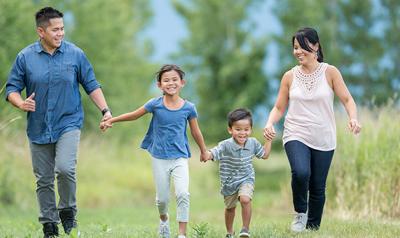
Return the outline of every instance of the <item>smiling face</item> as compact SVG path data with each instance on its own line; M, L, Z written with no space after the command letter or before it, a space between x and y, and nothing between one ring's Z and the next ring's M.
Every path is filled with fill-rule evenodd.
M184 86L185 82L175 70L169 70L171 71L167 71L162 74L159 82L157 82L158 87L163 91L164 95L171 95L169 96L179 95L180 89Z
M244 146L246 142L252 131L252 127L251 122L249 119L246 118L244 119L233 122L233 123L231 127L228 127L228 131L232 136L232 137L240 146Z
M37 32L41 38L41 42L44 48L50 53L55 52L53 51L59 47L60 47L62 41L64 37L64 29L63 18L51 18L53 19L49 19L48 24L47 26L41 26L37 27Z
M293 44L293 54L295 58L296 58L301 65L304 65L312 63L317 60L317 56L316 53L318 49L318 46L316 45L312 45L312 44L308 42L309 47L314 51L312 52L308 51L302 48L296 38L295 37Z

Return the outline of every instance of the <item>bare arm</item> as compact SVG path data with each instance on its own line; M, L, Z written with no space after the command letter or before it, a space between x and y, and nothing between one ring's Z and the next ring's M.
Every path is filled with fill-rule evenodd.
M280 88L278 94L277 99L274 106L270 112L268 120L264 129L264 137L268 140L272 140L275 136L275 131L273 125L281 119L285 112L288 104L289 98L289 90L293 76L292 71L287 71L282 78Z
M200 161L206 161L208 157L207 151L202 133L201 132L196 118L193 118L189 120L189 124L192 136L196 142L201 152Z
M349 121L348 126L352 133L357 134L361 131L361 126L358 121L357 112L357 108L355 102L348 89L345 83L341 74L337 68L333 66L329 66L327 73L328 78L330 78L332 83L332 86L333 90L338 97L341 102L344 106L348 115L349 119Z
M272 140L266 140L266 142L265 142L263 147L265 152L264 156L261 158L265 160L269 158L270 152L271 152Z
M102 129L104 131L108 128L112 127L112 124L116 122L127 121L132 121L137 119L141 117L148 112L146 110L143 105L141 107L134 111L128 113L122 114L116 117L114 117L100 123L100 129Z
M106 108L108 108L104 95L101 88L98 88L93 91L89 95L91 99L100 110L101 111ZM102 121L104 121L112 117L110 110L103 115L103 117Z

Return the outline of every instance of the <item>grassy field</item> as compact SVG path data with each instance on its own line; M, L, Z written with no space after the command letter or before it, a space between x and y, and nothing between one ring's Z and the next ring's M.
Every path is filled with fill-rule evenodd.
M338 120L338 147L329 177L327 190L328 198L321 228L318 232L307 232L300 234L293 234L289 230L293 212L291 201L289 164L279 145L268 161L258 160L254 162L256 170L256 183L253 204L253 217L251 227L252 237L399 237L400 231L399 209L400 159L399 138L400 126L390 121L400 121L400 115L397 111L383 111L364 113L364 126L362 136L352 137L345 130L344 121ZM132 135L131 141L122 141L111 131L103 135L99 133L91 134L84 132L81 142L78 163L78 220L81 237L157 237L158 215L154 200L154 188L149 155L139 148L142 135ZM37 204L35 196L35 184L25 132L15 132L13 124L4 130L0 130L0 237L42 237L41 226L37 221ZM191 219L189 225L189 237L224 237L225 231L223 216L223 199L219 193L218 168L217 162L199 163L197 148L192 146L194 156L190 161ZM239 231L241 227L240 209L238 207L234 230ZM170 221L175 221L175 201L172 199L170 206ZM177 231L177 223L170 223L174 235Z

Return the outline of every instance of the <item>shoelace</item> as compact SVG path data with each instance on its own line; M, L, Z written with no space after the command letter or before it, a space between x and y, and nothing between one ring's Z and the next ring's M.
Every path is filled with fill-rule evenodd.
M302 224L301 217L302 219L302 215L300 214L295 214L295 220L296 220L295 224L300 224L298 223Z

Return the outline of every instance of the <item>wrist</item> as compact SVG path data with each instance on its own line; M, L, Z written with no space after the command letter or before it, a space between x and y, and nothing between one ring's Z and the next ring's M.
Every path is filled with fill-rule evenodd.
M111 110L107 107L105 107L105 108L101 110L101 112L103 116L108 112L111 114L112 114Z

